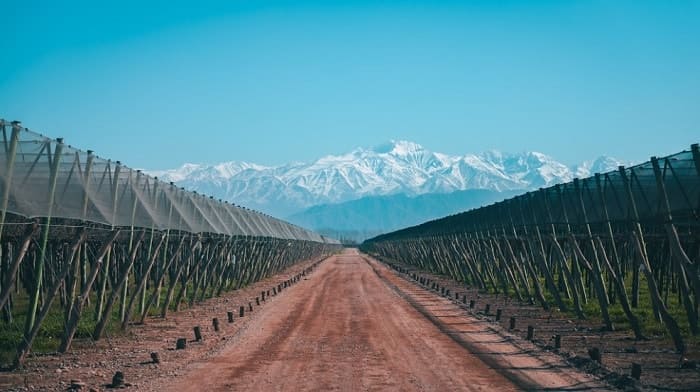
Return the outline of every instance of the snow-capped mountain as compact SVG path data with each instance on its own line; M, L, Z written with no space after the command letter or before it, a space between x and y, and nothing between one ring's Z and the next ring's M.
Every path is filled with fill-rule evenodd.
M279 216L286 216L314 205L343 202L369 196L401 194L412 196L433 193L448 193L466 189L513 190L528 190L568 181L575 177L585 177L595 172L603 172L615 169L621 162L606 156L571 168L544 154L533 152L512 154L495 151L459 156L453 156L429 151L418 144L406 141L392 141L374 148L358 148L344 155L327 156L310 163L295 163L272 167L243 162L227 162L214 165L186 164L177 169L148 172L164 181L172 181L186 188Z

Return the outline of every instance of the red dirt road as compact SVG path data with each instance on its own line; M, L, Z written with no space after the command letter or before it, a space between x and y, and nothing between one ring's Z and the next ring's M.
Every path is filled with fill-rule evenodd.
M474 390L503 391L527 389L586 390L607 390L602 384L568 366L554 355L540 352L533 346L513 338L489 325L468 315L457 305L403 279L381 264L351 250L323 262L313 274L258 310L245 332L216 356L190 365L185 374L157 388L174 391L289 390L330 390L365 391L384 390L421 391Z

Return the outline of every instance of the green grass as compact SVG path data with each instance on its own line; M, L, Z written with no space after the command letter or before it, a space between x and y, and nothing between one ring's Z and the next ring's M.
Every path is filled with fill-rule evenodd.
M633 313L638 317L644 336L658 338L671 343L671 336L663 323L654 319L651 300L646 279L642 274L640 277L639 300L637 308L632 308ZM668 296L668 301L664 302L669 312L679 325L686 343L692 345L700 345L700 336L692 336L688 322L688 318L683 304L679 302L677 293L670 292ZM616 330L621 331L631 331L631 327L618 298L616 302L608 307L609 314ZM581 305L587 319L597 321L603 326L598 299L588 294L588 302ZM554 297L548 289L544 278L540 277L540 282L544 297L551 306L555 304ZM562 300L569 308L568 313L573 320L577 317L574 308L573 300L565 297L562 291ZM625 282L628 298L631 304L632 275L628 274ZM487 292L493 293L491 286L487 283ZM514 291L509 288L509 295L514 297ZM554 281L558 282L558 276L554 276Z

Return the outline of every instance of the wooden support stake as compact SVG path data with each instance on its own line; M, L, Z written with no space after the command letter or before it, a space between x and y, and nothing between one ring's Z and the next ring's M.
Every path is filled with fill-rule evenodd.
M489 314L490 310L490 304L486 304L485 307L485 311L483 312L487 315Z
M150 355L151 358L153 363L158 364L160 363L160 358L158 352L151 352Z
M253 306L251 302L249 302L249 312L252 312L253 310Z
M516 318L514 317L510 317L509 328L511 330L515 329L516 325Z
M472 309L475 307L475 300L470 300L469 304L469 308Z
M244 317L245 309L245 307L244 306L240 306L239 313L239 317Z
M527 340L532 341L534 337L534 327L532 326L528 326L527 329Z
M123 372L119 371L117 371L114 375L112 380L112 384L109 386L112 388L121 388L125 386L125 381Z
M589 349L588 348L588 353L591 359L600 363L602 362L602 354L599 348L598 347L594 347Z
M179 350L186 349L187 338L178 338L176 342L176 349Z
M556 336L555 334L555 343L554 341L555 349L559 350L560 348L561 350L561 335L557 334Z
M631 377L637 380L640 380L642 371L642 368L640 364L636 363L632 363L631 373Z
M195 326L194 329L195 341L201 341L202 339L201 329L199 326Z
M229 324L234 322L234 312L228 311L227 314Z
M497 322L501 320L502 314L502 309L497 309L495 320L496 322L497 320Z

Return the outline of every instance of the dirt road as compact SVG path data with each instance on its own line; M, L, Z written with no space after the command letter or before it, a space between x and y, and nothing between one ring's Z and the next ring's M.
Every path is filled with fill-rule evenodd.
M420 391L475 390L503 391L527 389L570 390L604 390L602 385L569 367L552 355L543 353L466 314L457 304L406 281L384 266L351 250L323 262L310 277L259 309L246 332L236 342L214 357L191 365L183 376L175 378L165 389L174 391L287 390L322 390L365 391L383 390Z

